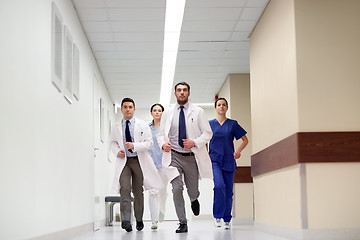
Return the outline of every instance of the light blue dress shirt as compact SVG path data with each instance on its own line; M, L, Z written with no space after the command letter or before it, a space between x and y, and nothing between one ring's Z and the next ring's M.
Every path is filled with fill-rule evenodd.
M153 148L150 150L148 150L149 154L151 155L152 159L153 160L156 167L157 168L161 168L162 166L162 153L159 146L157 141L156 136L158 134L159 130L159 128L155 129L154 130L153 123L152 121L149 125L150 128L152 133L153 143Z
M137 156L137 153L133 151L133 153L129 152L127 148L125 146L126 141L125 130L126 125L126 121L123 117L122 122L123 140L125 152L126 152L126 157L133 157ZM132 117L130 120L129 127L131 138L132 138L132 142L134 142L134 131L135 117Z

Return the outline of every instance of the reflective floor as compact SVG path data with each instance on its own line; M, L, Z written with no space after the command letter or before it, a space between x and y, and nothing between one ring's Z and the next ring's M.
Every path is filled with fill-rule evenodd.
M79 240L117 240L121 239L132 240L223 240L278 240L286 240L286 239L253 230L253 225L243 225L231 226L231 230L225 230L223 227L219 228L215 228L213 221L207 220L197 220L195 221L188 222L188 226L189 230L188 233L175 233L175 231L178 226L176 221L166 221L159 224L159 228L156 230L150 230L151 222L145 222L145 228L141 231L137 231L127 232L120 228L120 223L114 223L114 226L102 228L98 231L84 235L74 239ZM132 229L135 229L134 224Z

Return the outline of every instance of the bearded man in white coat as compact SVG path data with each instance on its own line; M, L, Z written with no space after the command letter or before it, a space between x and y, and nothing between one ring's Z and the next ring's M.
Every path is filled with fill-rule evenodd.
M143 186L147 189L161 189L163 186L161 179L157 172L156 168L148 151L153 145L151 130L146 122L134 117L135 107L135 103L133 99L129 98L123 98L121 105L121 111L123 115L121 122L115 125L112 129L110 139L111 151L117 156L115 174L113 182L112 193L120 194L121 227L128 232L132 231L131 218L131 190L134 196L134 213L136 221L136 228L139 232L144 228L143 219L144 203Z
M200 209L198 198L200 194L199 189L199 178L213 178L211 161L206 146L212 136L212 131L203 109L189 103L188 98L190 95L190 86L185 82L181 82L175 85L175 95L177 102L173 108L164 112L161 120L159 132L157 136L158 143L161 147L163 152L162 162L164 167L167 172L167 176L172 185L173 199L177 215L180 223L175 232L180 233L188 232L188 228L187 223L183 193L185 183L190 200L192 210L195 216L199 215Z

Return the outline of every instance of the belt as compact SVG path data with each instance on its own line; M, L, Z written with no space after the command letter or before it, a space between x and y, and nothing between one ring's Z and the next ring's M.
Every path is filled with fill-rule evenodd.
M128 159L138 159L138 156L130 156L128 157L126 158Z
M179 152L173 149L171 149L171 151L181 155L184 156L194 156L194 153L192 152Z

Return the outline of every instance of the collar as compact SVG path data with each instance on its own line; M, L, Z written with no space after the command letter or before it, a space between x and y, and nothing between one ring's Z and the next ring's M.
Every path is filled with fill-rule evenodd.
M154 120L153 120L149 123L149 127L153 127L154 123Z
M154 122L154 120L152 120L149 124L150 127L153 126Z
M185 109L187 109L185 110L189 109L190 104L189 101L184 105L183 104L184 108ZM177 102L175 105L175 109L179 110L180 108L180 106Z
M129 120L131 125L134 125L135 121L135 117L134 116ZM126 121L123 117L122 119L122 125L124 126L126 123Z

